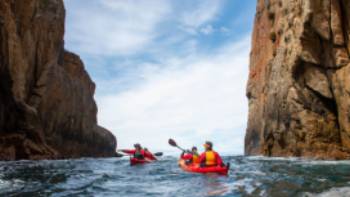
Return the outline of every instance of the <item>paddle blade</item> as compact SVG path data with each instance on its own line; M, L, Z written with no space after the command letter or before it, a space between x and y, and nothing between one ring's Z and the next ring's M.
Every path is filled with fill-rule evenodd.
M163 155L163 153L162 152L158 152L153 154L156 156L158 156L158 157Z
M177 145L175 141L173 139L169 139L168 142L171 146L177 147Z
M117 152L116 151L114 156L117 157L121 157L125 156L125 155Z

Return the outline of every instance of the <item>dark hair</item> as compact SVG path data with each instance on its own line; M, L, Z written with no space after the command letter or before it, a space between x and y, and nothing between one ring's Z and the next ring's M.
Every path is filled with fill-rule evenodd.
M133 147L138 148L142 148L140 144L138 143L137 143L133 145L135 146Z
M207 144L211 149L213 147L213 143L209 141L206 141L205 144Z
M194 146L193 145L192 150L198 150L196 146Z

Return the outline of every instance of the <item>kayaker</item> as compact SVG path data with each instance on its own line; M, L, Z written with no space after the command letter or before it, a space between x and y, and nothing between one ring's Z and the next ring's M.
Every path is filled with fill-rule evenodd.
M199 158L201 167L219 166L223 166L224 165L222 160L220 156L217 152L213 151L213 146L212 142L208 141L206 141L204 145L203 145L205 149L205 152L202 153Z
M185 160L186 160L186 164L188 165L193 163L194 164L198 164L200 163L198 149L197 151L197 147L193 146L191 150L192 151L186 152L188 153L183 152L181 155L181 158Z
M137 144L134 144L134 148L136 149L131 150L125 149L121 150L122 152L133 155L133 157L141 160L143 159L156 160L157 160L155 156L151 153L149 151L145 151L139 143L135 143Z

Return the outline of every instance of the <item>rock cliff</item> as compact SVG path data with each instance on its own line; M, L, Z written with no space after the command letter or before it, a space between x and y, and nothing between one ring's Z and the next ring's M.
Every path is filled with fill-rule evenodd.
M345 159L350 157L350 63L349 59L350 45L350 1L346 0L258 0L252 42L249 80L247 86L247 96L249 100L249 118L245 141L245 154L249 155L286 156L299 156L326 159Z
M0 0L0 160L67 158L86 156L111 156L115 153L116 139L109 131L97 125L96 120L97 109L93 98L95 86L85 70L82 62L78 56L64 50L64 28L65 12L63 0Z

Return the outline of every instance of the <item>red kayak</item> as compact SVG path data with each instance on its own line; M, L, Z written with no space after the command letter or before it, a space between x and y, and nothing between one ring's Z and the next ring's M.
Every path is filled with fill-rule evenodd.
M186 165L186 164L185 160L181 159L178 162L179 166L185 171L189 172L206 174L208 173L212 173L222 175L227 175L229 170L229 166L222 166L204 167L200 167L200 165L198 164L192 164Z
M151 160L143 159L139 159L131 157L130 158L130 165L133 165L131 166L136 165L151 163L152 161Z

